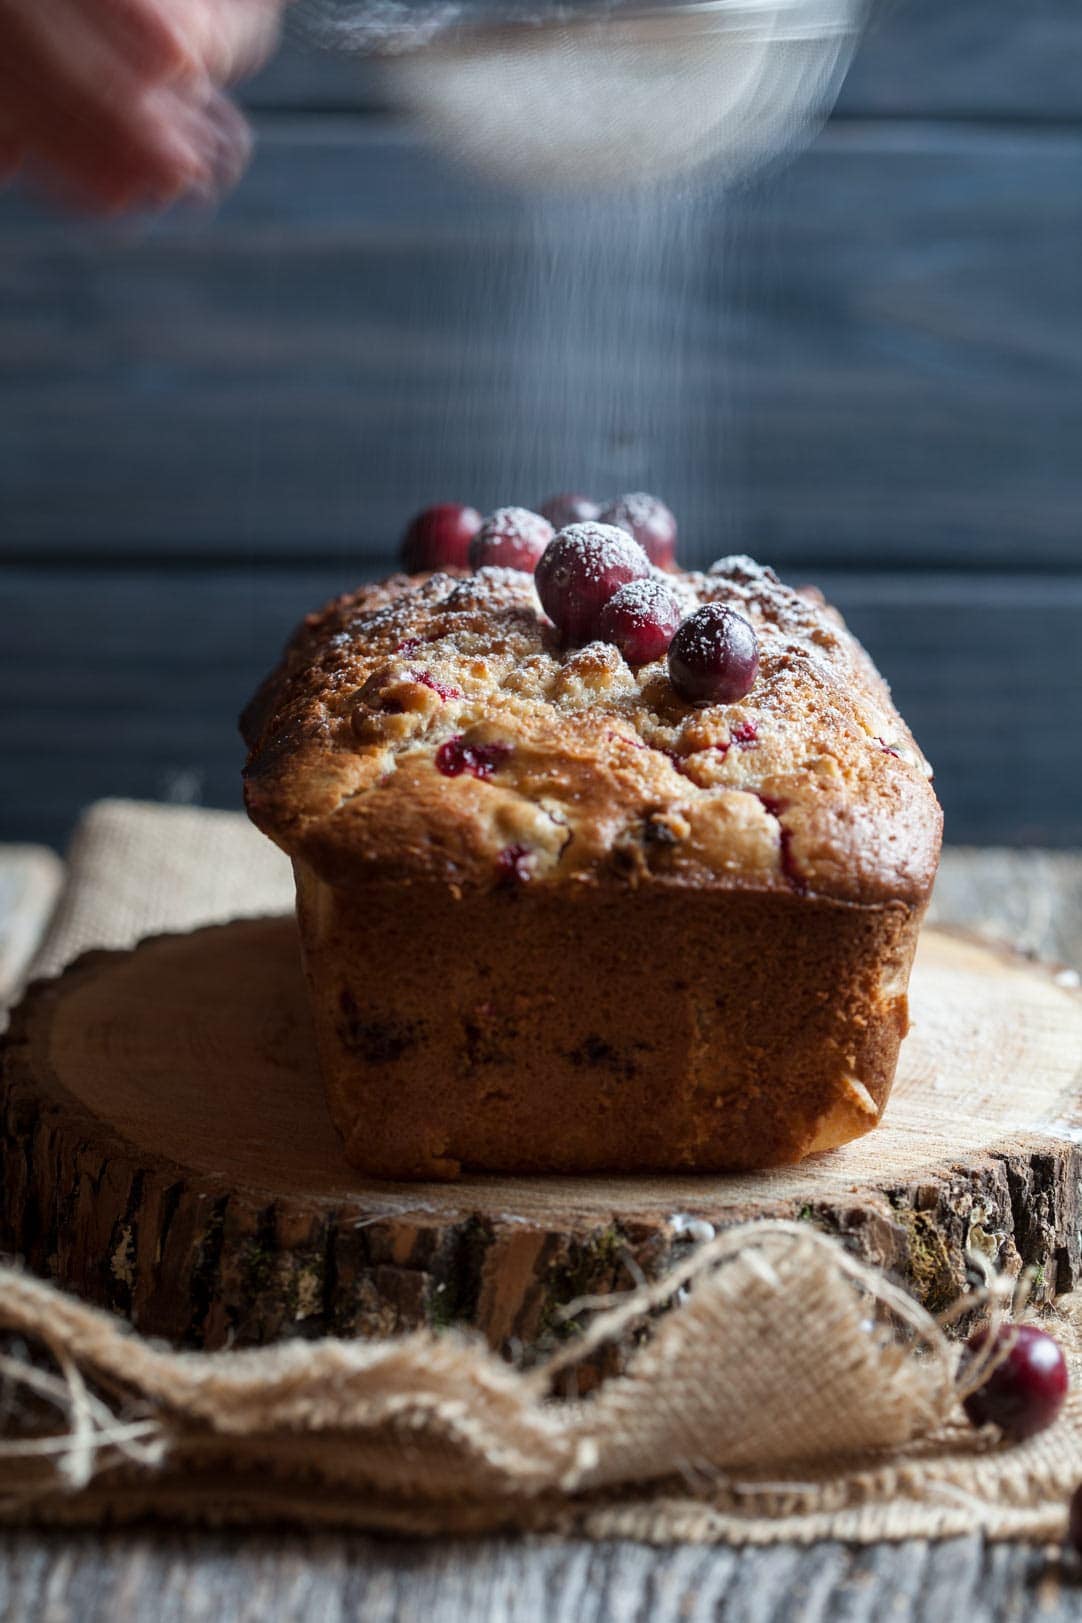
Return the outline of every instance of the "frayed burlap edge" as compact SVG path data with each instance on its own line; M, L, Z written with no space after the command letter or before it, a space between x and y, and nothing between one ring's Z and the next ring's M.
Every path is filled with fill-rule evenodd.
M700 1248L666 1279L597 1308L587 1332L528 1373L509 1367L475 1339L421 1332L385 1341L293 1343L245 1352L175 1353L147 1342L110 1318L13 1269L0 1272L0 1324L9 1348L0 1358L5 1434L0 1444L0 1520L94 1523L152 1516L213 1523L284 1522L424 1534L508 1529L686 1542L939 1537L981 1529L991 1537L1049 1539L1062 1534L1067 1496L1082 1474L1082 1408L1077 1391L1082 1310L1065 1298L1055 1328L1072 1361L1076 1388L1055 1427L1015 1448L967 1427L958 1404L958 1350L941 1323L836 1242L802 1224L747 1224ZM625 1370L584 1401L553 1401L552 1377L605 1341L630 1338L646 1325L650 1333L629 1352ZM995 1314L1004 1308L1003 1292L981 1293Z

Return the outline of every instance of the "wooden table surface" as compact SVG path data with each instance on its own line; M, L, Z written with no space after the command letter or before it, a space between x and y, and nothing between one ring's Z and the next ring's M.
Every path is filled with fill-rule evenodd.
M154 1619L153 1623L235 1620L281 1623L362 1618L397 1623L500 1623L544 1618L545 1623L637 1622L688 1623L707 1618L739 1623L814 1623L817 1619L901 1623L1003 1623L1015 1619L1053 1623L1082 1618L1082 1564L1062 1562L1057 1552L1024 1545L987 1543L980 1537L859 1547L825 1540L808 1548L651 1547L635 1543L526 1539L415 1542L289 1532L226 1534L150 1528L102 1533L9 1532L0 1536L0 1618L58 1623ZM936 894L935 918L982 928L1063 965L1082 966L1082 854L955 850L947 853ZM0 848L0 958L12 980L15 943L24 954L50 901L51 885L26 881L29 862L40 880L42 860L23 848Z

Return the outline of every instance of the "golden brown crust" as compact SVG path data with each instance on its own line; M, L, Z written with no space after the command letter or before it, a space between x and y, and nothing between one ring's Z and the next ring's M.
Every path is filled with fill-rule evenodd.
M752 621L760 641L760 675L748 697L734 704L693 707L677 697L661 661L636 671L608 644L561 650L526 574L494 568L467 575L398 576L346 595L306 620L242 718L250 753L245 791L251 817L280 846L333 886L440 881L466 890L496 890L515 880L546 887L637 888L644 885L775 892L875 905L896 900L920 908L930 892L940 844L941 818L926 764L866 654L815 592L794 592L748 558L726 559L710 573L666 576L692 608L705 601L724 600ZM461 766L456 776L439 771L436 756L445 744Z

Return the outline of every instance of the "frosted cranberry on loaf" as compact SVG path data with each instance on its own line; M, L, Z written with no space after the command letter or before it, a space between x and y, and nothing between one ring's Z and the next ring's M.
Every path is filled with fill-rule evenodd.
M393 1178L455 1177L460 1171L547 1172L740 1169L780 1164L841 1144L875 1126L886 1102L907 1023L907 976L938 859L942 820L927 765L868 657L817 593L791 590L750 558L730 557L704 573L642 573L676 599L680 624L667 655L613 610L602 623L613 641L595 640L596 615L570 642L547 618L531 573L498 567L397 576L348 594L307 618L244 715L249 815L294 861L305 964L330 1106L352 1164L367 1174ZM755 667L742 697L713 699L693 685L707 632L731 639L736 620L750 628ZM681 674L680 637L693 674Z

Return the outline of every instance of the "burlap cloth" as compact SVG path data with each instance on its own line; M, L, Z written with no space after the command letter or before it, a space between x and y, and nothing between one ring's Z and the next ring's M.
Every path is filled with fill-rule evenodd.
M1069 1355L1073 1391L1056 1426L1016 1447L967 1426L958 1399L958 1344L921 1307L806 1224L762 1223L731 1230L697 1249L666 1281L593 1306L586 1331L538 1368L514 1370L473 1339L424 1331L382 1342L295 1342L260 1351L175 1354L14 1268L0 1270L0 1518L87 1521L156 1515L218 1521L270 1520L426 1532L518 1528L656 1540L759 1542L948 1536L981 1529L992 1538L1061 1538L1069 1493L1082 1478L1082 1299L1061 1298L1051 1326ZM72 848L70 881L34 968L51 973L90 945L123 946L150 932L289 907L289 867L237 816L106 802L86 816ZM553 1401L552 1376L602 1341L636 1338L624 1370L582 1401ZM993 1316L1009 1310L1009 1288L992 1284L981 1300Z

